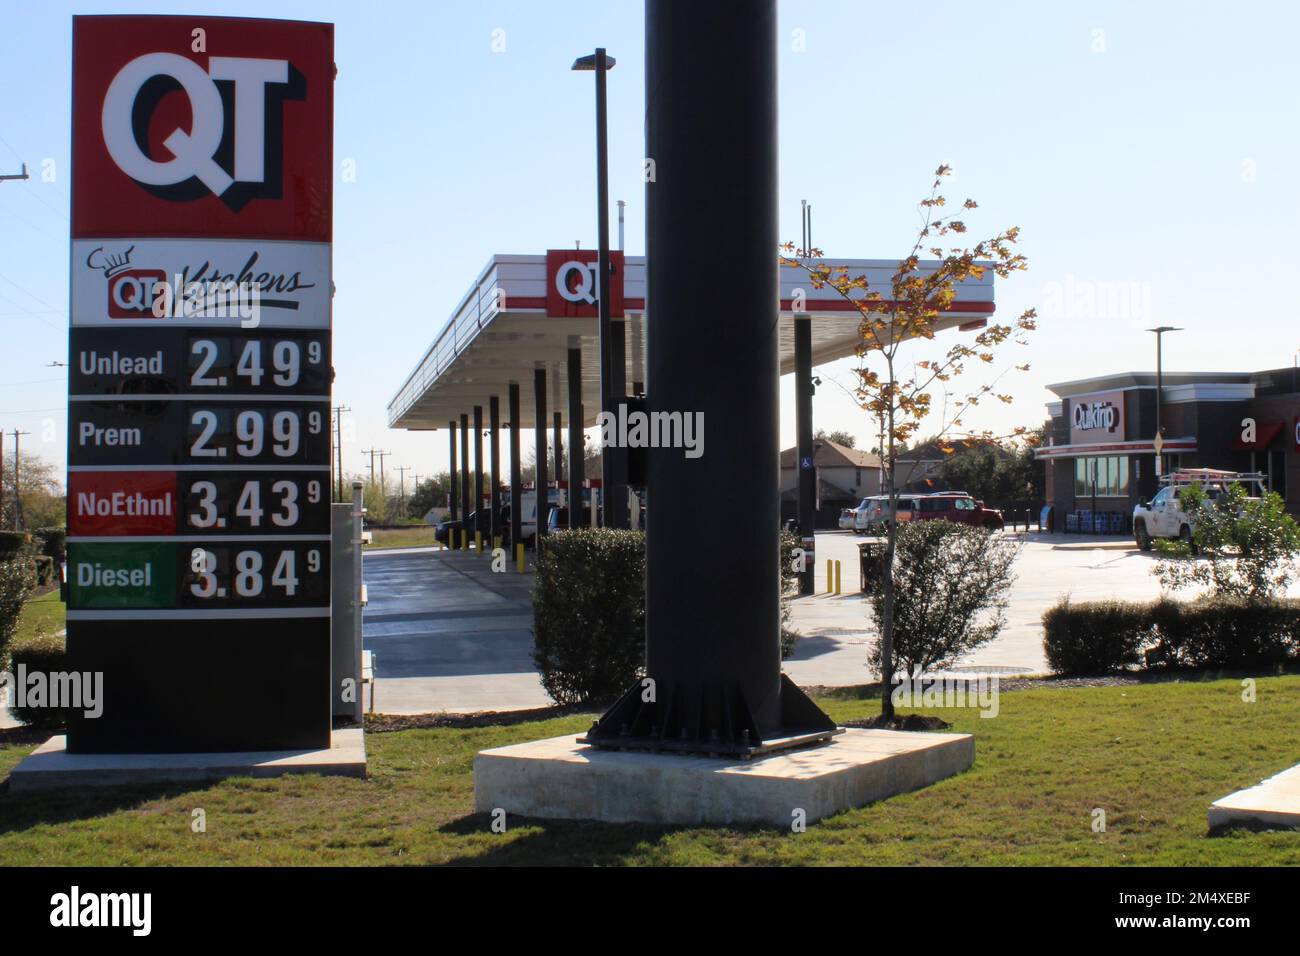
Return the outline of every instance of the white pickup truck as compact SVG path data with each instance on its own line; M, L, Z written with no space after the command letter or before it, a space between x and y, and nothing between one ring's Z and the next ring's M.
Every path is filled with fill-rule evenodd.
M1133 510L1133 531L1137 545L1144 551L1151 550L1153 539L1160 538L1180 539L1192 545L1192 520L1182 509L1180 500L1183 490L1197 483L1212 501L1232 484L1237 483L1262 489L1266 480L1262 474L1233 472L1216 469L1180 469L1163 479L1164 487L1148 502L1140 502Z

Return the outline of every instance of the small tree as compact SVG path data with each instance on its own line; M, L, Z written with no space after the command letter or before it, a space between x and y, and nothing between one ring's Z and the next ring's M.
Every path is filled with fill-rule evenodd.
M1262 602L1285 594L1295 574L1295 556L1300 550L1300 527L1286 511L1283 499L1273 491L1252 499L1240 484L1232 484L1214 500L1195 482L1179 494L1180 504L1192 527L1193 549L1182 544L1162 544L1162 551L1169 555L1153 571L1167 590L1179 590L1191 587L1210 587L1214 595Z
M1012 324L989 324L969 340L958 341L935 358L912 362L910 373L903 365L899 351L908 340L933 341L940 321L956 298L956 287L965 280L981 278L989 269L1002 278L1027 268L1027 258L1013 250L1020 232L1015 226L968 247L953 246L946 249L934 244L945 237L967 233L959 214L942 215L947 200L938 190L951 168L939 166L928 196L921 201L922 223L909 254L899 262L891 278L887 295L872 287L867 277L821 262L820 250L798 250L789 242L781 248L795 258L781 257L782 264L806 271L815 289L829 287L855 307L861 318L855 399L884 437L883 472L891 515L896 514L898 495L897 468L899 451L934 411L942 420L936 433L950 453L952 441L972 445L997 439L990 431L973 432L964 425L964 417L988 396L1010 404L1011 396L995 391L996 379L935 410L932 392L965 373L968 363L993 364L997 348L1010 341L1025 344L1024 334L1036 328L1034 309L1025 310ZM890 520L882 566L882 595L879 615L881 676L886 688L891 684L894 668L894 570L898 523ZM894 715L890 693L882 694L882 715L888 720ZM938 262L923 265L920 256L927 250ZM1008 438L1023 438L1028 430L1018 426ZM978 204L967 198L960 210L973 211ZM1015 367L1027 371L1027 363Z
M1014 576L1012 567L1019 550L1019 542L996 533L964 525L934 520L907 523L898 530L894 589L893 655L895 663L912 673L951 664L970 651L994 639L1005 624L1005 610ZM878 619L883 618L883 580L873 593L872 604ZM878 645L872 663L883 666L882 646Z

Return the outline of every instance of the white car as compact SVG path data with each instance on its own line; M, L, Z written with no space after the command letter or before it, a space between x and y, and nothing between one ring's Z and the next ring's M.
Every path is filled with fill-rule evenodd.
M856 518L856 508L847 508L841 510L838 522L838 526L840 530L854 530Z
M855 510L854 531L858 533L872 533L882 526L882 520L888 509L888 496L879 495L865 498L860 503Z

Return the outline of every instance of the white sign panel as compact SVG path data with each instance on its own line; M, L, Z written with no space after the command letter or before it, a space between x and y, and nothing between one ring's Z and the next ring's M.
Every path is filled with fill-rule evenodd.
M82 239L74 241L72 253L72 325L142 326L181 325L223 327L330 328L330 245L321 243L245 240Z

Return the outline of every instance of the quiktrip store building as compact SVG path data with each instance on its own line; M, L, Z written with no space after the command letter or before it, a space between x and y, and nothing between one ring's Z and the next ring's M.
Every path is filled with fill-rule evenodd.
M1159 486L1156 464L1156 375L1152 372L1125 372L1048 386L1060 399L1048 404L1047 441L1035 454L1047 462L1046 491L1056 530L1130 531L1133 506L1154 496ZM1270 489L1284 496L1289 512L1300 513L1300 391L1294 367L1251 373L1164 373L1160 415L1165 469L1203 467L1263 473Z

